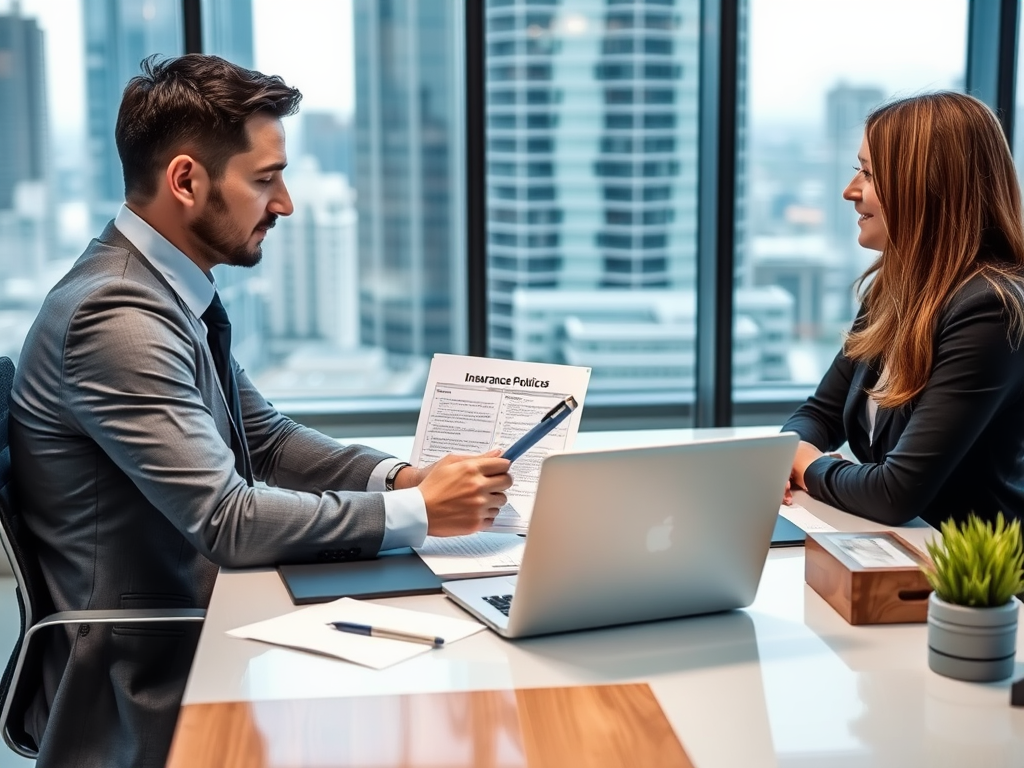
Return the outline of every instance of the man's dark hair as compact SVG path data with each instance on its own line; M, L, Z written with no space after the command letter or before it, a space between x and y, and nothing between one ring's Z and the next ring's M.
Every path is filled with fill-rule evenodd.
M220 179L231 156L250 149L245 126L247 120L257 114L269 114L280 118L297 112L301 94L297 89L287 86L281 78L246 69L212 55L188 54L177 58L161 60L158 55L150 56L141 63L142 74L131 79L124 90L115 130L116 144L123 168L126 199L149 200L156 192L160 172L175 155L183 152L191 154L202 164L212 179Z

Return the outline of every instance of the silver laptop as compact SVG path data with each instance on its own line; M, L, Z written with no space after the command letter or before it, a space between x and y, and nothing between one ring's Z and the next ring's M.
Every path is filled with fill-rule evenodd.
M443 584L445 594L500 634L510 638L722 611L748 606L755 596L799 437L791 432L771 436L715 440L675 445L552 455L543 464L519 576L450 581Z

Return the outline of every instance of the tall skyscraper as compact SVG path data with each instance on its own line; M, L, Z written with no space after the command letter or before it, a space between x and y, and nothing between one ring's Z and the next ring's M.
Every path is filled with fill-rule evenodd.
M257 374L267 363L267 341L265 330L268 303L272 297L274 286L263 282L261 276L264 264L252 270L243 270L229 267L215 269L219 292L233 324L232 345L234 355L251 374ZM254 45L252 0L214 0L202 3L203 50L246 68L254 68Z
M865 120L871 110L882 102L884 95L880 88L871 86L859 87L840 82L826 93L826 139L828 170L825 198L827 235L838 245L843 246L856 239L857 232L856 217L851 215L849 203L842 199L842 193L853 175L864 130Z
M516 290L692 288L695 280L699 1L695 0L580 0L564 6L541 7L523 0L489 2L487 12L488 75L487 80L488 115L489 342L493 355L506 356L513 354L512 297Z
M47 172L49 134L48 130L43 52L44 36L35 19L21 16L18 2L14 2L8 14L0 16L0 149L0 211L14 208L17 185L26 182L44 183Z
M842 283L849 287L875 257L872 253L861 248L857 243L858 231L856 216L849 203L842 198L842 193L853 175L863 134L865 120L871 110L882 102L884 95L880 88L871 86L859 87L840 82L826 94L826 123L827 183L825 191L825 216L826 234L846 272ZM840 317L854 317L856 310L853 292L847 288L841 295Z
M88 154L91 161L91 188L90 203L94 229L100 227L115 214L124 197L123 175L114 140L117 113L123 90L129 79L140 72L140 61L152 54L175 56L182 52L181 4L179 0L84 0L85 60L86 67Z
M355 183L359 221L359 274L360 334L363 345L385 349L391 364L399 367L437 352L459 352L464 350L465 326L464 182L461 54L464 40L457 3L408 0L355 0L353 9L356 71Z
M294 208L293 215L279 219L264 248L266 256L263 272L268 278L268 319L266 332L276 353L287 353L300 343L315 342L342 354L359 346L356 265L356 216L353 191L341 174L320 172L313 158L304 157L289 172L288 184Z
M15 277L37 280L54 250L54 233L49 164L49 128L47 116L44 50L44 34L35 19L22 16L19 2L14 2L7 14L0 16L0 154L0 278ZM10 297L0 294L0 306L6 305Z
M683 213L680 196L687 193L672 182L688 170L691 200L696 177L696 141L680 135L682 126L695 139L697 107L692 92L680 91L678 85L685 73L696 81L698 42L679 33L678 9L669 4L639 1L627 5L608 3L594 76L601 85L602 112L599 156L594 165L603 200L603 225L596 236L602 259L602 288L665 288L691 274L692 267L677 258L670 266L671 224Z
M336 113L322 111L304 110L302 116L304 154L315 157L323 173L340 173L351 179L353 175L352 142L352 132L350 123L343 121Z
M248 69L254 68L253 13L251 0L210 0L202 4L203 49Z

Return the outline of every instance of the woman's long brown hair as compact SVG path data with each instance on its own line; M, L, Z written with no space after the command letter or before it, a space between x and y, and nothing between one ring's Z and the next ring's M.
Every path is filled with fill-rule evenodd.
M937 319L950 298L975 275L985 275L999 295L1007 313L1010 343L1019 344L1024 334L1024 223L1020 190L1009 148L996 116L986 105L971 96L944 91L900 100L881 107L867 118L865 132L871 158L875 189L887 231L887 245L857 283L867 311L863 324L848 334L844 348L849 358L884 367L885 375L872 393L881 407L892 408L908 403L924 389L932 369Z

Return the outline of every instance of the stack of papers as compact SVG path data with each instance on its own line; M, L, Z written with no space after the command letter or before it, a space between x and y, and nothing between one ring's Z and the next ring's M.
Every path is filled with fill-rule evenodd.
M426 644L352 634L334 629L328 622L342 621L445 638L445 645L469 636L485 628L476 622L360 601L350 598L336 600L228 631L228 635L332 656L375 669L381 669L430 651L432 647Z
M423 546L415 549L425 563L438 577L452 579L497 576L519 573L526 539L520 535L482 532L465 536L449 537L436 537L428 536Z
M795 503L791 505L780 505L779 512L780 515L807 533L836 531L836 529L816 516L800 505Z

